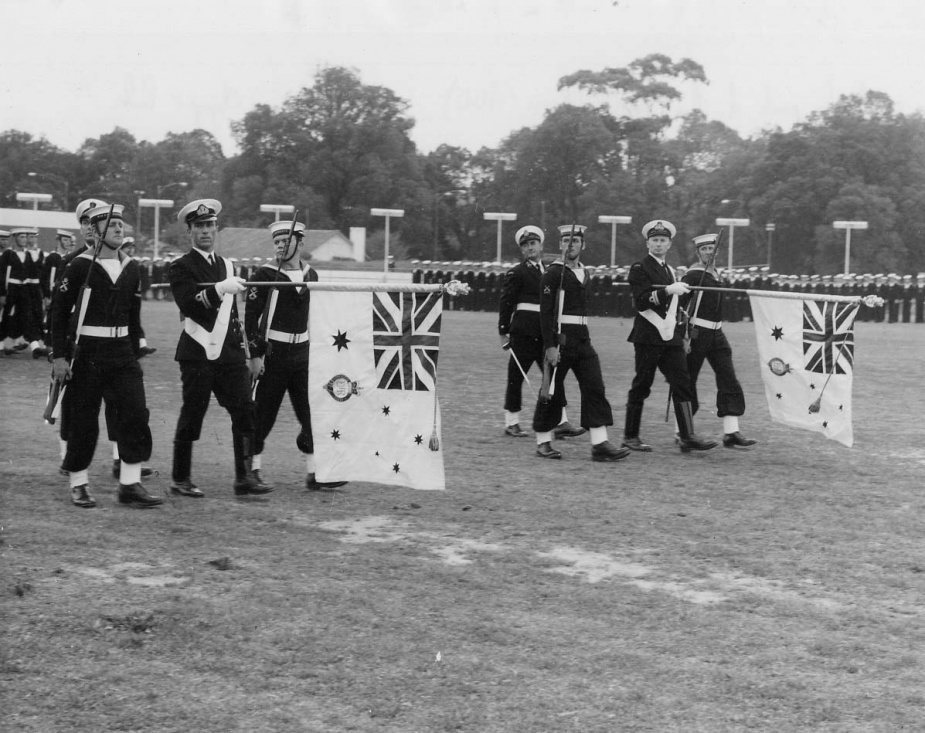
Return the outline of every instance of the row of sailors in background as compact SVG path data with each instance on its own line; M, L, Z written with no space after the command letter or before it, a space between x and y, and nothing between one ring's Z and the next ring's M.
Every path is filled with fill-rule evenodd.
M925 323L925 272L916 276L891 274L807 275L788 275L769 272L767 268L754 268L733 272L731 277L726 276L733 290L724 300L727 322L751 320L750 302L745 290L765 290L852 296L878 295L886 302L881 308L862 308L856 320L878 322ZM429 283L458 280L470 286L470 294L446 299L445 306L448 310L496 311L500 300L504 271L493 269L465 269L465 263L446 263L445 267L415 269L413 276L414 282ZM630 318L635 316L630 290L626 284L627 268L596 267L591 277L589 306L591 315ZM677 267L677 277L682 277L687 268Z

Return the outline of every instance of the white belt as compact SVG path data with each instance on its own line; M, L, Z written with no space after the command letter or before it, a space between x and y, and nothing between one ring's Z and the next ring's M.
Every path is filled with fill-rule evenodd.
M559 319L560 325L587 325L587 316L567 315L562 315Z
M516 310L520 311L524 311L539 312L540 308L539 304L529 303L517 303Z
M118 338L128 336L128 326L113 327L95 326L82 325L80 329L80 335L103 338Z
M711 330L721 330L723 323L722 321L718 322L710 321L696 317L691 319L691 325Z
M298 344L308 341L308 332L292 333L269 329L267 333L267 338L270 340L292 344Z
M36 285L40 284L40 279L34 278L27 278L22 281L23 284L36 284Z

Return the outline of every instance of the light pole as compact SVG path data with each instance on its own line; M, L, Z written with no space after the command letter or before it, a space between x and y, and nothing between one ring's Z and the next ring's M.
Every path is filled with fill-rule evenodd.
M27 192L20 193L16 192L16 201L32 202L34 211L38 211L38 203L49 203L53 199L51 194Z
M733 266L734 234L734 228L737 226L748 226L750 223L750 219L744 218L717 218L715 221L718 226L729 226L728 261L728 270L731 271Z
M390 229L390 218L394 217L398 218L403 217L405 213L403 209L390 209L372 208L370 211L371 215L385 217L384 263L384 279L387 277L389 261Z
M611 267L615 267L616 247L616 228L617 224L628 224L632 222L632 216L622 216L600 215L598 218L599 223L610 223L612 227L611 254Z
M502 260L501 256L502 250L502 221L514 221L517 217L517 213L496 213L487 212L483 214L484 220L492 220L497 221L497 249L496 264L500 265Z
M773 223L768 223L765 225L765 229L768 235L767 254L767 265L770 272L772 257L772 237L777 225Z
M434 231L433 254L433 261L437 260L439 252L439 217L440 203L441 199L451 194L465 191L467 189L452 189L441 193L435 194L434 201Z
M275 221L279 221L281 212L282 213L292 214L296 208L292 205L272 204L260 204L260 211L264 213L275 213Z
M850 253L851 229L868 229L868 221L834 221L832 225L834 229L844 229L846 234L845 245L844 274L848 275L850 271Z
M159 212L161 208L172 208L174 205L174 201L160 198L162 191L173 186L179 186L185 189L189 184L184 181L179 181L161 185L156 187L156 198L152 199L139 199L139 219L141 207L154 207L154 241L152 251L152 259L157 259L159 251Z
M175 205L173 200L159 199L145 199L139 199L139 207L154 207L154 241L152 251L152 259L157 259L159 250L159 212L161 208L171 208Z
M63 205L63 211L69 211L69 184L67 180L55 174L47 173L28 172L27 175L34 178L46 178L62 185L64 190Z

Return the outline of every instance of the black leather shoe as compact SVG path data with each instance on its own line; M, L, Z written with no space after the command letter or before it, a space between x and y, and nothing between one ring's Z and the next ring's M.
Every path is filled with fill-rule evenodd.
M274 488L273 485L266 483L262 478L261 474L260 469L253 469L252 473L254 477L257 482L258 486L263 487L267 487L271 490Z
M71 490L72 503L76 506L83 508L93 508L97 506L96 502L89 493L87 483L76 487L72 487Z
M117 479L120 477L121 459L113 459L112 472L113 478ZM154 470L149 467L142 467L141 472L142 478L149 478L154 474Z
M562 438L576 437L582 435L587 432L585 428L572 426L567 420L566 422L560 424L553 429L552 432L557 439Z
M8 348L4 347L2 350L2 354L5 356L10 356L14 355L18 353L18 350L12 348Z
M505 428L505 435L512 437L519 438L524 438L529 437L527 433L521 428L519 424L514 424Z
M625 458L630 454L630 450L626 447L616 448L608 439L603 442L598 444L592 445L592 460L599 462L614 462Z
M643 443L639 437L634 437L628 438L624 437L622 441L622 446L632 451L645 452L651 452L652 450L651 445Z
M549 459L561 459L561 452L553 448L549 441L537 445L536 455L539 457Z
M32 358L35 359L46 358L49 354L49 349L45 347L40 346L32 350Z
M344 485L348 483L347 481L342 481L320 482L315 479L315 473L308 473L306 479L306 489L316 491L330 490Z
M739 447L748 447L756 444L758 440L746 438L737 431L733 433L728 433L724 435L722 440L724 447L730 448Z
M59 467L58 471L59 475L60 475L64 477L69 477L69 472L61 467Z
M237 496L254 496L267 494L273 491L275 487L265 484L260 484L251 471L244 476L236 479L234 483L234 494Z
M120 484L118 492L118 499L119 503L141 508L148 508L157 506L163 503L163 499L149 495L140 482L129 485Z
M203 498L205 494L194 485L189 479L178 481L174 480L171 484L170 489L173 494L194 498Z
M682 453L687 453L693 451L705 451L714 448L718 445L717 441L713 440L699 438L696 434L691 434L686 438L682 436L677 440Z
M152 354L157 351L157 347L144 346L139 349L138 358L143 358Z

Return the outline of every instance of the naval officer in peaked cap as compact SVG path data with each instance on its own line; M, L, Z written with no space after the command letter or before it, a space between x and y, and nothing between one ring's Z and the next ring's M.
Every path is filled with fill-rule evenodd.
M693 395L684 346L684 324L678 313L679 298L690 291L688 285L679 281L665 259L677 230L671 222L657 219L646 223L641 230L649 254L632 265L628 277L636 313L628 340L635 345L635 375L627 399L623 445L631 450L647 452L652 448L639 438L644 401L650 394L656 371L661 371L669 382L678 425L679 443L682 452L713 449L718 444L714 441L701 439L694 432L692 403Z
M246 345L238 314L236 295L245 291L244 279L236 276L231 261L216 255L217 220L223 206L216 199L201 199L189 203L179 211L178 220L186 229L191 247L189 252L169 263L168 278L173 296L182 316L183 324L175 355L180 367L183 397L174 440L171 492L182 496L200 498L205 494L192 482L192 461L193 443L198 440L212 394L231 417L235 475L233 487L235 496L244 497L269 493L272 488L257 481L253 474L251 464L255 440L255 415L250 389L250 375L246 359Z

